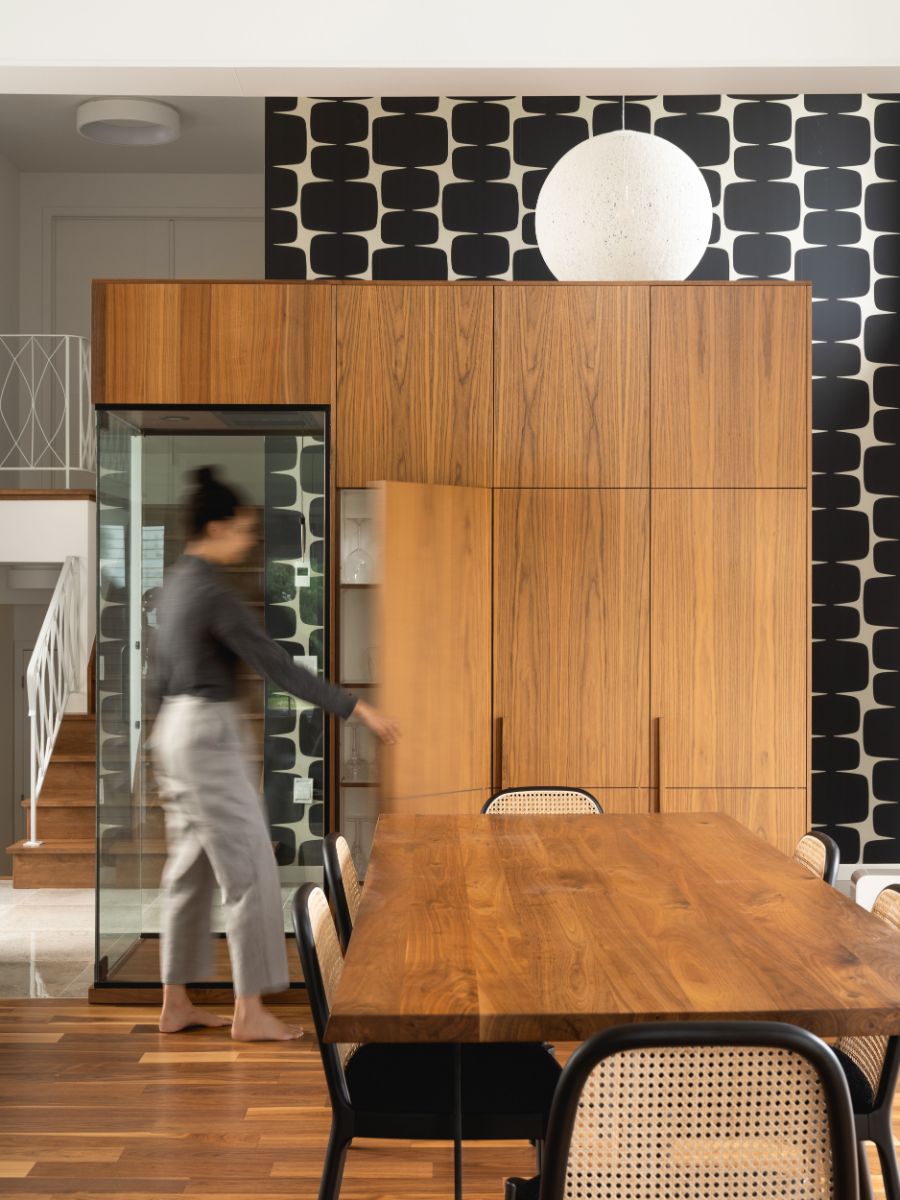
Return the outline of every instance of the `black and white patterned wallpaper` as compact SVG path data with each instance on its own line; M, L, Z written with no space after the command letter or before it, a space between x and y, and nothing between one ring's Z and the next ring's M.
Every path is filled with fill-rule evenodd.
M900 187L900 95L827 95L628 97L625 125L667 138L685 150L704 172L715 207L710 243L694 278L806 278L813 282L813 457L814 474L813 820L838 839L844 863L900 863ZM619 97L381 98L347 100L269 99L266 111L266 269L268 278L358 277L383 279L550 278L536 245L533 210L546 173L574 143L621 126Z

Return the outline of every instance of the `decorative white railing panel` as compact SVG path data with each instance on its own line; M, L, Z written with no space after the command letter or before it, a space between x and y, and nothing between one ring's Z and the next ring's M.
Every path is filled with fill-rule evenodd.
M95 434L90 399L90 344L87 339L73 335L43 334L2 334L0 338L0 472L48 471L65 473L65 487L69 487L72 471L95 472Z
M80 629L80 563L78 558L69 556L64 563L49 607L27 668L26 682L30 724L30 821L28 845L38 845L37 803L70 693L77 689L81 668Z

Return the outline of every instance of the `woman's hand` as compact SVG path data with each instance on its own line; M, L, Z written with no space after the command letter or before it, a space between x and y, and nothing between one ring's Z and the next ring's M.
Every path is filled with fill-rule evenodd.
M397 742L401 735L398 724L393 718L385 716L372 706L362 699L358 699L352 714L364 725L384 744L391 745Z

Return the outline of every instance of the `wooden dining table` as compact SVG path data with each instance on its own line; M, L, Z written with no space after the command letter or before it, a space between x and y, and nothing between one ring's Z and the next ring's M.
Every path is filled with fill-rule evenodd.
M385 815L379 819L360 908L326 1031L326 1040L338 1042L502 1042L579 1041L602 1029L628 1022L672 1020L772 1020L790 1022L823 1036L900 1033L900 934L725 815L699 813L578 816L485 816ZM454 1085L460 1131L459 1083ZM457 1138L457 1196L461 1187Z

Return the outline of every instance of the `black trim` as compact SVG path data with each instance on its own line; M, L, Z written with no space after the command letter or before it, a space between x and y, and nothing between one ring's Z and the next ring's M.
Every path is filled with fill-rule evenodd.
M490 807L496 799L509 794L532 790L547 792L574 792L586 797L593 805L598 813L602 814L604 811L599 801L589 792L584 788L576 787L529 785L525 787L510 787L502 789L496 792L486 801L481 810L481 815L490 814Z
M848 1087L833 1050L810 1032L782 1022L665 1022L620 1026L592 1036L571 1057L556 1089L545 1146L539 1200L563 1200L571 1139L583 1089L591 1072L602 1060L629 1051L686 1046L754 1046L784 1049L802 1057L813 1066L822 1083L829 1115L834 1177L833 1200L858 1200L859 1192L856 1142Z
M323 840L323 861L326 891L331 903L342 951L346 954L353 928L340 863L339 842L346 841L340 833L330 832Z
M840 864L840 852L839 847L835 840L828 835L817 830L811 830L805 835L815 839L823 845L825 850L825 860L823 876L824 882L831 886L836 886L838 872Z

